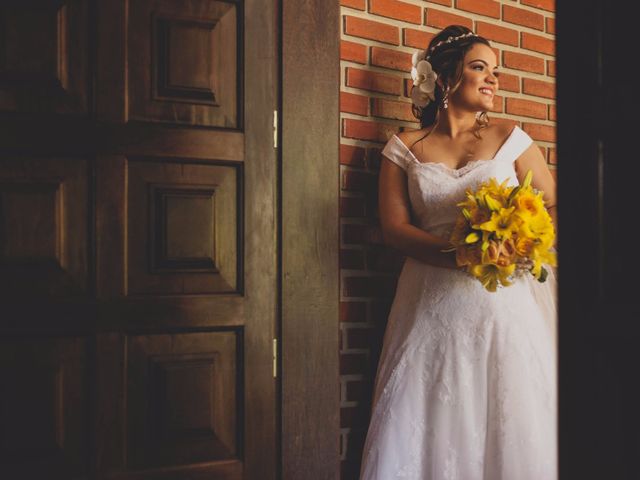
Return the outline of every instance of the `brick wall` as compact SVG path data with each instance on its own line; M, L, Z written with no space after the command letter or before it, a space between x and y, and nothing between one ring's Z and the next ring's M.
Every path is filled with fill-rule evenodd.
M452 23L465 25L490 40L496 52L501 73L500 88L490 118L515 120L539 145L555 177L556 162L555 135L556 112L555 107L554 0L435 0L341 0L341 87L340 91L341 131L340 161L341 177L340 215L341 219L341 303L340 308L341 438L342 480L357 479L363 443L369 419L371 393L383 334L402 258L381 244L377 215L377 178L381 147L393 133L406 128L420 128L412 115L409 96L411 55L416 49L424 49L437 31Z

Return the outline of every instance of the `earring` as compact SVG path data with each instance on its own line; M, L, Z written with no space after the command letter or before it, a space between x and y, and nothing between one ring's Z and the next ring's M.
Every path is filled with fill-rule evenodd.
M445 91L445 94L443 98L443 107L444 109L448 109L448 96L450 87L448 85Z

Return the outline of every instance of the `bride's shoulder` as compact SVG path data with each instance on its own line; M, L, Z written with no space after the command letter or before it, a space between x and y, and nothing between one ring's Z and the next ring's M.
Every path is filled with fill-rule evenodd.
M495 137L500 141L503 142L510 136L514 129L517 125L517 122L508 120L493 123L487 127L490 134Z
M402 143L410 149L412 145L429 133L433 126L415 130L405 130L395 135L402 141Z

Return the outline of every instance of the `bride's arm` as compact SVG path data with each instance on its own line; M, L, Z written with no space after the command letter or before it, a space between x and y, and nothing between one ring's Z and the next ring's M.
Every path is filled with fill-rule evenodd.
M380 168L379 185L379 213L384 243L411 257L432 265L447 268L458 269L455 260L455 252L441 252L441 250L451 246L447 239L426 232L410 223L410 203L408 193L406 173L400 167L383 157Z

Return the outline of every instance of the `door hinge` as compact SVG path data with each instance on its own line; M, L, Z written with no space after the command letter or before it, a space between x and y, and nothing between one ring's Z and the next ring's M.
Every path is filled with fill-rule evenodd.
M272 361L273 365L273 378L277 378L277 364L278 348L277 343L278 343L276 338L274 338L273 341L273 357Z
M273 139L274 149L278 149L278 111L274 109L273 114Z

